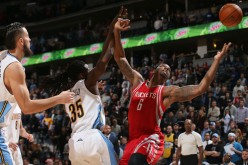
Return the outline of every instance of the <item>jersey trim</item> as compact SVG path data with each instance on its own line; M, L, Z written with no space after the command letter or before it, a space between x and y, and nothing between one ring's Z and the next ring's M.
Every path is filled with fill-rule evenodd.
M88 92L86 93L94 97L98 97L99 99L99 95L94 94L89 91L85 84L85 80L79 80L79 81L82 85L83 86L85 87L85 91ZM75 86L72 88L73 89Z
M2 101L4 102L0 102L0 107L1 111L0 112L0 123L4 122L4 116L10 111L12 106L10 104L8 101Z
M139 88L145 83L143 82L141 82L141 83L134 88L133 88L132 92L132 96L136 93Z

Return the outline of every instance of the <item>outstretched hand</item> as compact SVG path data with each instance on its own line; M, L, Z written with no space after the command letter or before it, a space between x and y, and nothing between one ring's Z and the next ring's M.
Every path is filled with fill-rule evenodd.
M227 45L225 42L224 46L223 46L221 51L218 51L214 58L217 60L220 60L224 57L228 50L231 45L231 43L230 41Z
M62 92L58 95L60 104L74 103L74 97L75 93L73 92L68 91L64 91Z
M114 29L118 30L119 31L124 31L129 29L130 28L129 23L130 25L130 21L131 20L127 19L118 18L117 22L115 24Z

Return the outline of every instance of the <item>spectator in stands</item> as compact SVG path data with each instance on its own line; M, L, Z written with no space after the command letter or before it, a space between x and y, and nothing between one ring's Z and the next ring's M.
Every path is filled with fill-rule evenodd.
M166 129L165 140L164 148L163 159L166 161L163 161L167 164L170 164L172 161L173 150L174 138L173 130L171 125L168 125Z
M243 141L243 135L240 129L236 129L235 132L235 141L236 141L241 144Z
M204 153L206 157L206 161L210 164L221 164L222 160L222 154L221 156L223 148L222 147L218 142L219 135L216 133L215 132L212 136L212 144L208 144L205 149L204 152Z
M191 126L192 131L194 131L198 133L196 129L196 126L193 122Z
M124 136L122 137L121 138L120 148L124 151L127 143L127 137Z
M233 89L232 97L235 98L237 95L237 91L240 90L242 94L245 93L245 90L243 85L241 85L241 80L239 80L241 79L237 80L237 82Z
M111 101L110 92L109 93L108 89L105 89L104 93L105 94L101 95L101 99L103 103L107 103L107 106L110 105Z
M119 156L120 152L119 143L118 144L118 139L117 135L113 132L112 133L111 126L107 125L105 125L103 132L106 137L110 140L114 147L114 149L117 155Z
M214 98L215 96L217 99L220 92L221 89L219 84L216 80L215 82L214 80L212 90Z
M193 106L189 106L188 109L189 114L188 114L186 118L189 119L194 123L196 122L196 118L195 111Z
M184 103L179 103L179 107L177 111L176 110L176 115L175 115L177 119L178 117L178 113L181 111L183 115L184 118L186 118L188 114L187 109L188 108L186 108Z
M244 123L244 127L242 133L243 131L244 138L245 136L248 140L248 116L246 119L245 117Z
M233 106L233 103L231 99L228 99L227 103L228 103L227 107L225 107L225 109L229 109L230 113L230 116L234 118L235 118L237 110L237 108L234 104Z
M224 146L233 145L232 148L231 146L231 152L235 152L233 153L229 153L230 151L228 151L228 153L231 154L231 161L236 164L237 162L241 160L241 155L243 148L241 144L235 141L235 137L236 137L234 133L229 133L228 136L228 143ZM224 151L224 155L227 152L226 149Z
M118 123L116 118L115 117L112 121L112 126L111 127L112 133L113 131L116 135L117 137L121 131L121 128L119 124Z
M206 132L204 137L204 141L202 142L203 146L203 150L205 150L205 147L210 144L212 144L212 140L211 139L210 141L211 137L209 132ZM218 138L218 137L217 136L217 138Z
M214 122L218 120L219 120L220 114L220 109L217 105L217 104L216 100L213 100L211 104L211 106L208 110L208 115L207 116L209 119L209 121Z
M171 112L167 113L165 119L163 120L165 125L174 125L172 124L177 122L177 119L174 115L173 111L169 111Z
M229 137L227 135L230 133L235 133L237 128L236 126L236 122L232 120L231 120L227 129L226 135L226 139Z
M185 132L179 135L178 140L178 148L176 154L176 165L178 164L180 158L180 160L181 164L186 165L190 164L192 165L196 165L201 162L202 162L203 156L203 150L201 138L200 134L196 133L197 132L192 131L191 126L192 122L190 121L192 120L186 119L184 125L185 123ZM197 156L197 147L199 151L199 156Z
M183 114L181 110L180 112L179 110L178 115L176 119L177 123L181 124L182 126L182 122L183 124L186 118L182 116L184 115Z
M201 106L201 108L198 112L196 119L196 123L197 127L199 130L199 131L203 130L204 126L204 122L208 119L207 118L203 108L206 108L203 106Z
M202 141L204 141L205 137L205 133L208 132L210 132L209 123L209 121L205 121L204 123L204 127L202 131L201 132Z
M244 127L244 125L245 118L247 118L248 116L248 108L244 106L244 101L242 100L240 100L239 107L238 106L237 111L235 116L235 120L238 126L238 129L239 127L242 131Z
M207 109L211 108L212 104L212 102L217 100L217 98L213 96L213 91L212 93L211 89L210 87L205 95L203 102L204 100L204 104L206 108Z
M216 133L219 135L220 135L220 131L216 129L216 122L210 122L210 131L209 131L211 138L213 134Z
M238 89L237 94L234 98L233 103L236 107L239 107L239 104L242 99L245 103L245 98L244 98L242 93L240 89L239 91Z
M244 149L242 152L242 159L235 164L237 165L248 165L248 149Z
M45 112L45 116L42 121L42 125L46 130L47 132L50 128L51 130L51 128L53 121L51 117L50 118L48 112Z
M175 138L179 138L177 137L182 133L181 130L179 123L175 122L173 125L173 133Z
M223 122L224 126L224 133L227 133L230 121L234 119L234 118L230 113L230 111L227 107L224 112L223 118L219 121Z
M231 161L231 154L227 153L225 153L223 157L223 165L236 165L232 162Z
M227 105L228 99L227 97L226 99L226 94L228 91L227 90L227 86L226 85L222 85L221 89L217 97L218 97L218 104L222 112L224 110Z
M240 81L241 81L240 85L245 86L247 86L248 85L247 82L247 78L246 78L244 73L241 73L240 77Z

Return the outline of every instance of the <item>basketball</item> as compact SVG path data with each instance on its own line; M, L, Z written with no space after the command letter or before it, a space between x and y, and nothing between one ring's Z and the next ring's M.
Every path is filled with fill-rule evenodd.
M229 3L223 6L222 7L219 12L219 18L222 24L227 27L232 27L236 26L241 22L243 15L241 8L237 5L235 4Z

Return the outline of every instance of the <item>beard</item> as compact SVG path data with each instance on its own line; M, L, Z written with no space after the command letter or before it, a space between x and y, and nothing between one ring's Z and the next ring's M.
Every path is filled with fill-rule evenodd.
M26 43L24 43L23 47L24 51L24 55L28 57L32 55L33 53L31 49L29 48L28 47Z

